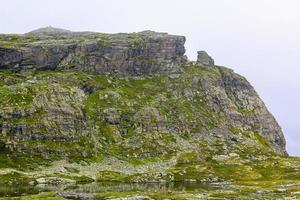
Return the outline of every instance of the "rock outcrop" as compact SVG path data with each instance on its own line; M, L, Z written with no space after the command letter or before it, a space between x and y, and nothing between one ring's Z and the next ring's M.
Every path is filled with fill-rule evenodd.
M213 68L215 65L214 66L214 61L211 57L211 56L208 55L207 52L203 51L198 51L197 54L198 52L197 59L197 64L199 64L209 68Z
M100 73L115 72L133 75L140 75L160 73L176 73L180 70L180 66L186 61L184 44L185 42L185 37L147 31L129 34L105 34L85 32L74 32L48 27L27 33L24 35L1 36L0 41L0 69L12 69L16 70L25 69L67 69L74 68L81 71Z
M44 162L65 159L76 162L83 162L85 166L89 165L99 181L112 180L123 180L136 182L153 181L180 181L188 179L200 181L229 179L233 176L225 174L221 164L227 162L226 167L246 170L256 178L262 176L254 160L275 156L280 157L286 155L285 140L280 127L248 81L228 68L215 65L213 59L205 52L199 51L197 62L189 62L184 55L185 37L147 31L133 34L104 34L85 32L78 33L50 28L46 28L23 35L0 35L0 155L4 164L20 169L20 163L26 163L29 168L34 168ZM92 172L83 171L86 167L79 166L77 170L81 175L96 178ZM146 164L138 168L130 164ZM244 163L252 163L250 170Z

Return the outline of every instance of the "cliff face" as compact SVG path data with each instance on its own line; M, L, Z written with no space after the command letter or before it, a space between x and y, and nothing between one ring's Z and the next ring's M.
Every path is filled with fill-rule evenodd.
M67 69L74 68L81 71L101 73L110 72L117 72L132 75L144 75L156 73L163 73L178 72L180 65L184 63L186 59L184 55L185 51L184 45L186 37L169 35L165 33L157 33L149 31L129 34L111 34L89 33L56 32L54 31L41 29L21 36L2 36L3 43L0 47L0 64L1 68L12 69L16 70L21 69Z
M198 62L188 62L184 55L184 37L152 32L143 32L135 34L117 34L113 35L93 33L77 33L62 31L39 30L25 35L2 35L0 43L0 134L1 157L5 166L18 167L20 162L31 166L30 159L35 159L36 164L40 158L50 161L63 159L76 160L90 159L96 163L99 158L122 160L117 162L120 166L116 171L130 175L130 180L138 181L158 179L184 180L182 163L195 162L205 166L210 163L210 171L205 174L193 173L201 168L189 168L191 177L200 180L209 176L228 177L219 173L216 163L234 159L244 164L261 156L279 156L286 155L285 142L281 129L253 88L245 78L224 67L215 66L213 60L204 52L199 52ZM129 163L140 162L140 164L158 161L159 166L163 165L162 177L151 176L141 178L133 173L144 173L144 171L129 170ZM98 170L109 169L103 161ZM259 174L253 164L253 176ZM79 173L86 175L85 170Z

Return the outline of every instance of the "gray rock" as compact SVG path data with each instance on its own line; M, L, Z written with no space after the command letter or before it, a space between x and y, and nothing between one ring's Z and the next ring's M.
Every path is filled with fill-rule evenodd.
M9 101L0 104L0 131L3 145L11 150L27 153L33 152L45 155L46 158L52 155L63 157L70 155L82 156L93 155L100 149L111 148L108 144L112 141L118 148L131 151L123 152L126 157L142 158L163 156L178 150L193 150L194 145L204 140L209 144L217 141L223 144L220 148L224 152L212 155L222 155L213 159L226 161L238 155L229 153L240 144L258 149L264 145L282 155L286 154L284 137L280 127L248 81L231 70L224 67L214 66L214 61L206 52L198 51L198 62L193 66L203 66L211 70L207 73L200 70L184 72L190 66L182 67L186 59L184 55L184 37L146 31L133 34L117 34L77 33L52 29L46 29L20 36L19 40L28 41L28 35L33 35L36 40L9 47L0 43L0 69L7 68L24 71L28 69L72 69L103 74L104 82L92 81L96 77L90 73L80 73L83 77L72 80L73 73L63 79L64 72L60 72L61 76L37 77L17 84L7 76L0 77L8 88L31 98L26 106L17 105L12 106ZM156 82L156 76L141 76L155 74L166 74L169 78L161 82ZM90 94L98 98L89 103ZM143 93L138 91L135 97L133 89L142 89ZM244 130L251 130L251 134L243 135ZM48 145L48 141L57 143L59 146ZM131 76L116 75L112 73L124 73ZM29 146L31 142L40 145ZM266 144L260 142L264 137ZM233 131L227 127L234 127ZM142 87L136 87L135 83ZM207 149L211 148L208 144Z
M157 73L170 74L180 71L180 67L186 60L184 44L185 42L185 36L180 36L170 35L166 33L160 33L149 31L127 34L118 34L80 33L72 32L51 27L47 27L19 36L21 42L15 46L8 47L0 45L0 69L7 68L18 70L30 69L34 68L39 69L63 69L74 68L80 71L93 72L102 74L107 72L116 73L123 73L135 76L146 74L153 74ZM25 42L34 36L37 41Z
M209 68L213 68L214 66L214 60L206 53L208 52L202 51L198 51L197 54L198 52L197 60L197 64L199 64Z
M94 200L95 198L93 194L89 193L82 193L66 192L60 192L62 193L58 193L58 196L69 199L87 200Z
M269 111L254 89L248 81L244 78L230 70L223 68L218 68L222 76L222 81L218 87L224 90L222 95L216 97L213 93L210 97L215 96L218 102L215 106L223 105L223 110L230 119L230 124L246 129L250 127L255 127L254 131L261 133L263 137L267 139L277 151L281 153L286 154L285 146L286 144L284 136L281 128L274 117ZM236 110L236 106L240 110L244 110L244 114L233 110ZM234 105L229 103L228 100L235 103ZM224 98L223 94L226 94L227 98ZM256 128L255 124L260 124Z
M104 112L105 121L110 124L119 124L121 120L121 111L114 108L110 108L106 109L102 112Z
M76 181L69 179L54 177L44 177L36 179L37 184L51 185L66 184L75 184L76 182Z

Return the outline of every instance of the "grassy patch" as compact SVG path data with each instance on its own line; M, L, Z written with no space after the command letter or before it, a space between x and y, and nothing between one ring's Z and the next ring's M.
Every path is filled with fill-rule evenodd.
M125 181L127 176L119 172L109 171L100 171L98 175L96 180L99 182L121 182Z

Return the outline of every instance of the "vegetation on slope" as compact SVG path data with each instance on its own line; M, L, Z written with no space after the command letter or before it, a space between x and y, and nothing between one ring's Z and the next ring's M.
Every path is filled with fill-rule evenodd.
M0 71L0 115L1 147L0 183L19 181L38 183L40 178L47 183L53 182L68 183L74 180L78 183L94 180L101 181L136 182L163 181L198 182L213 182L234 181L241 184L253 183L254 180L264 184L271 180L277 182L300 181L299 159L285 157L278 149L270 136L262 132L259 115L264 111L258 102L258 107L252 107L249 95L248 82L240 76L236 87L240 87L241 93L227 89L224 77L233 76L231 71L223 67L209 69L193 64L189 64L184 67L184 72L177 76L157 75L138 77L116 74L106 74L102 75L69 70L55 71L42 71L34 70L16 73L5 70ZM8 179L14 172L19 175Z

